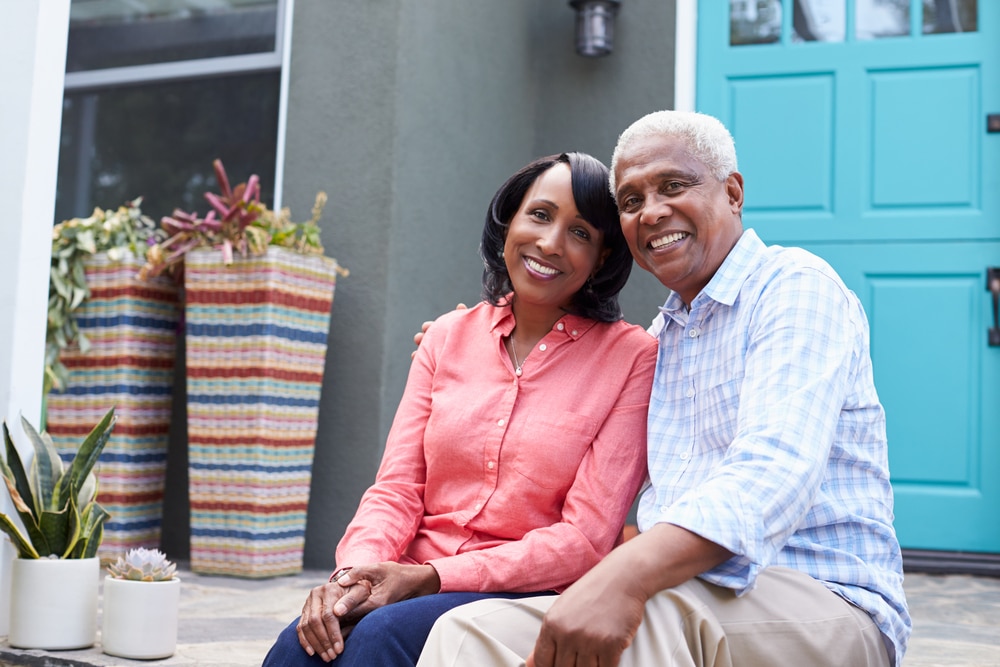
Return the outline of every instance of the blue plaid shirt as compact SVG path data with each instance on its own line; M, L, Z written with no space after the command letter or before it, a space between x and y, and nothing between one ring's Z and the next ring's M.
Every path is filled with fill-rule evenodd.
M780 565L807 573L872 616L900 665L912 626L903 592L902 558L893 526L893 497L889 479L884 413L874 386L867 319L860 303L826 262L801 249L765 246L753 230L746 230L716 274L687 310L678 295L671 293L649 331L659 339L658 361L649 409L648 434L650 485L642 495L638 511L640 530L661 522L676 524L729 549L736 555L700 578L743 594L752 589L762 568Z

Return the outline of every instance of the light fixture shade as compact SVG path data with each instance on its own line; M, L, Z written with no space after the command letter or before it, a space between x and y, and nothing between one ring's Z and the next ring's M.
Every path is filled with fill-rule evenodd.
M576 10L576 49L578 54L589 57L598 57L610 54L613 50L614 30L615 17L620 5L620 0L570 0L569 4Z

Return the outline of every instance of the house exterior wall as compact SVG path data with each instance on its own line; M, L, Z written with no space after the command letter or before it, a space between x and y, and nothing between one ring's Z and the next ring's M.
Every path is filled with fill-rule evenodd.
M361 496L373 480L409 367L412 337L422 322L451 309L458 302L477 302L482 265L477 252L486 206L495 190L510 173L538 155L567 150L585 150L608 162L617 134L638 116L673 103L674 8L661 0L625 0L618 17L614 54L591 60L574 54L574 11L562 0L421 0L342 0L335 2L296 2L294 14L282 202L301 218L319 189L330 195L321 223L327 252L352 272L339 280L333 307L307 525L305 567L330 568L335 547ZM172 445L163 541L168 554L187 552L183 467L175 451L184 447L180 434ZM622 297L627 320L646 325L665 295L661 285L637 268Z

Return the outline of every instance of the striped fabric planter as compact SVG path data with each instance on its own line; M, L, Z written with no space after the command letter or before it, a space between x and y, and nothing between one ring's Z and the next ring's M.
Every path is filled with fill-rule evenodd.
M226 268L219 252L201 251L190 253L185 261L187 394L192 571L257 578L300 573L318 413L337 263L322 256L306 256L272 246L264 257L241 259Z
M179 315L178 286L166 277L142 282L136 277L143 261L129 254L120 262L111 261L105 252L86 260L85 271L91 296L77 311L78 328L89 340L92 348L84 355L75 348L65 349L59 358L71 373L65 390L50 392L47 401L47 429L61 455L68 461L84 438L113 404L119 421L95 468L99 482L99 501L110 513L99 554L103 558L116 558L123 551L136 547L159 548L173 388L176 344Z

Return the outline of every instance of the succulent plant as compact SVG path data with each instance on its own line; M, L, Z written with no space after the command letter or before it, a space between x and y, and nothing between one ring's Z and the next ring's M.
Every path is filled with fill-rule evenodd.
M153 220L141 213L141 197L124 204L114 211L96 208L89 218L75 218L61 222L53 227L46 340L46 352L43 391L46 395L52 388L66 389L69 373L58 357L62 350L74 344L85 354L91 345L85 335L80 331L76 320L77 310L90 296L84 266L85 259L104 251L112 261L120 261L127 252L143 258L148 246L165 238L165 231L157 228Z
M108 570L112 577L120 579L151 582L172 580L177 566L167 558L165 554L157 549L148 549L140 547L129 550L114 563L108 565Z
M81 444L70 464L64 464L47 432L40 433L22 416L22 428L34 447L34 455L27 470L10 436L6 421L2 422L6 450L6 461L0 456L0 470L11 499L26 532L22 533L9 515L0 512L0 529L8 535L20 558L89 558L95 556L103 536L103 524L110 515L97 501L97 480L93 470L117 420L112 407Z

